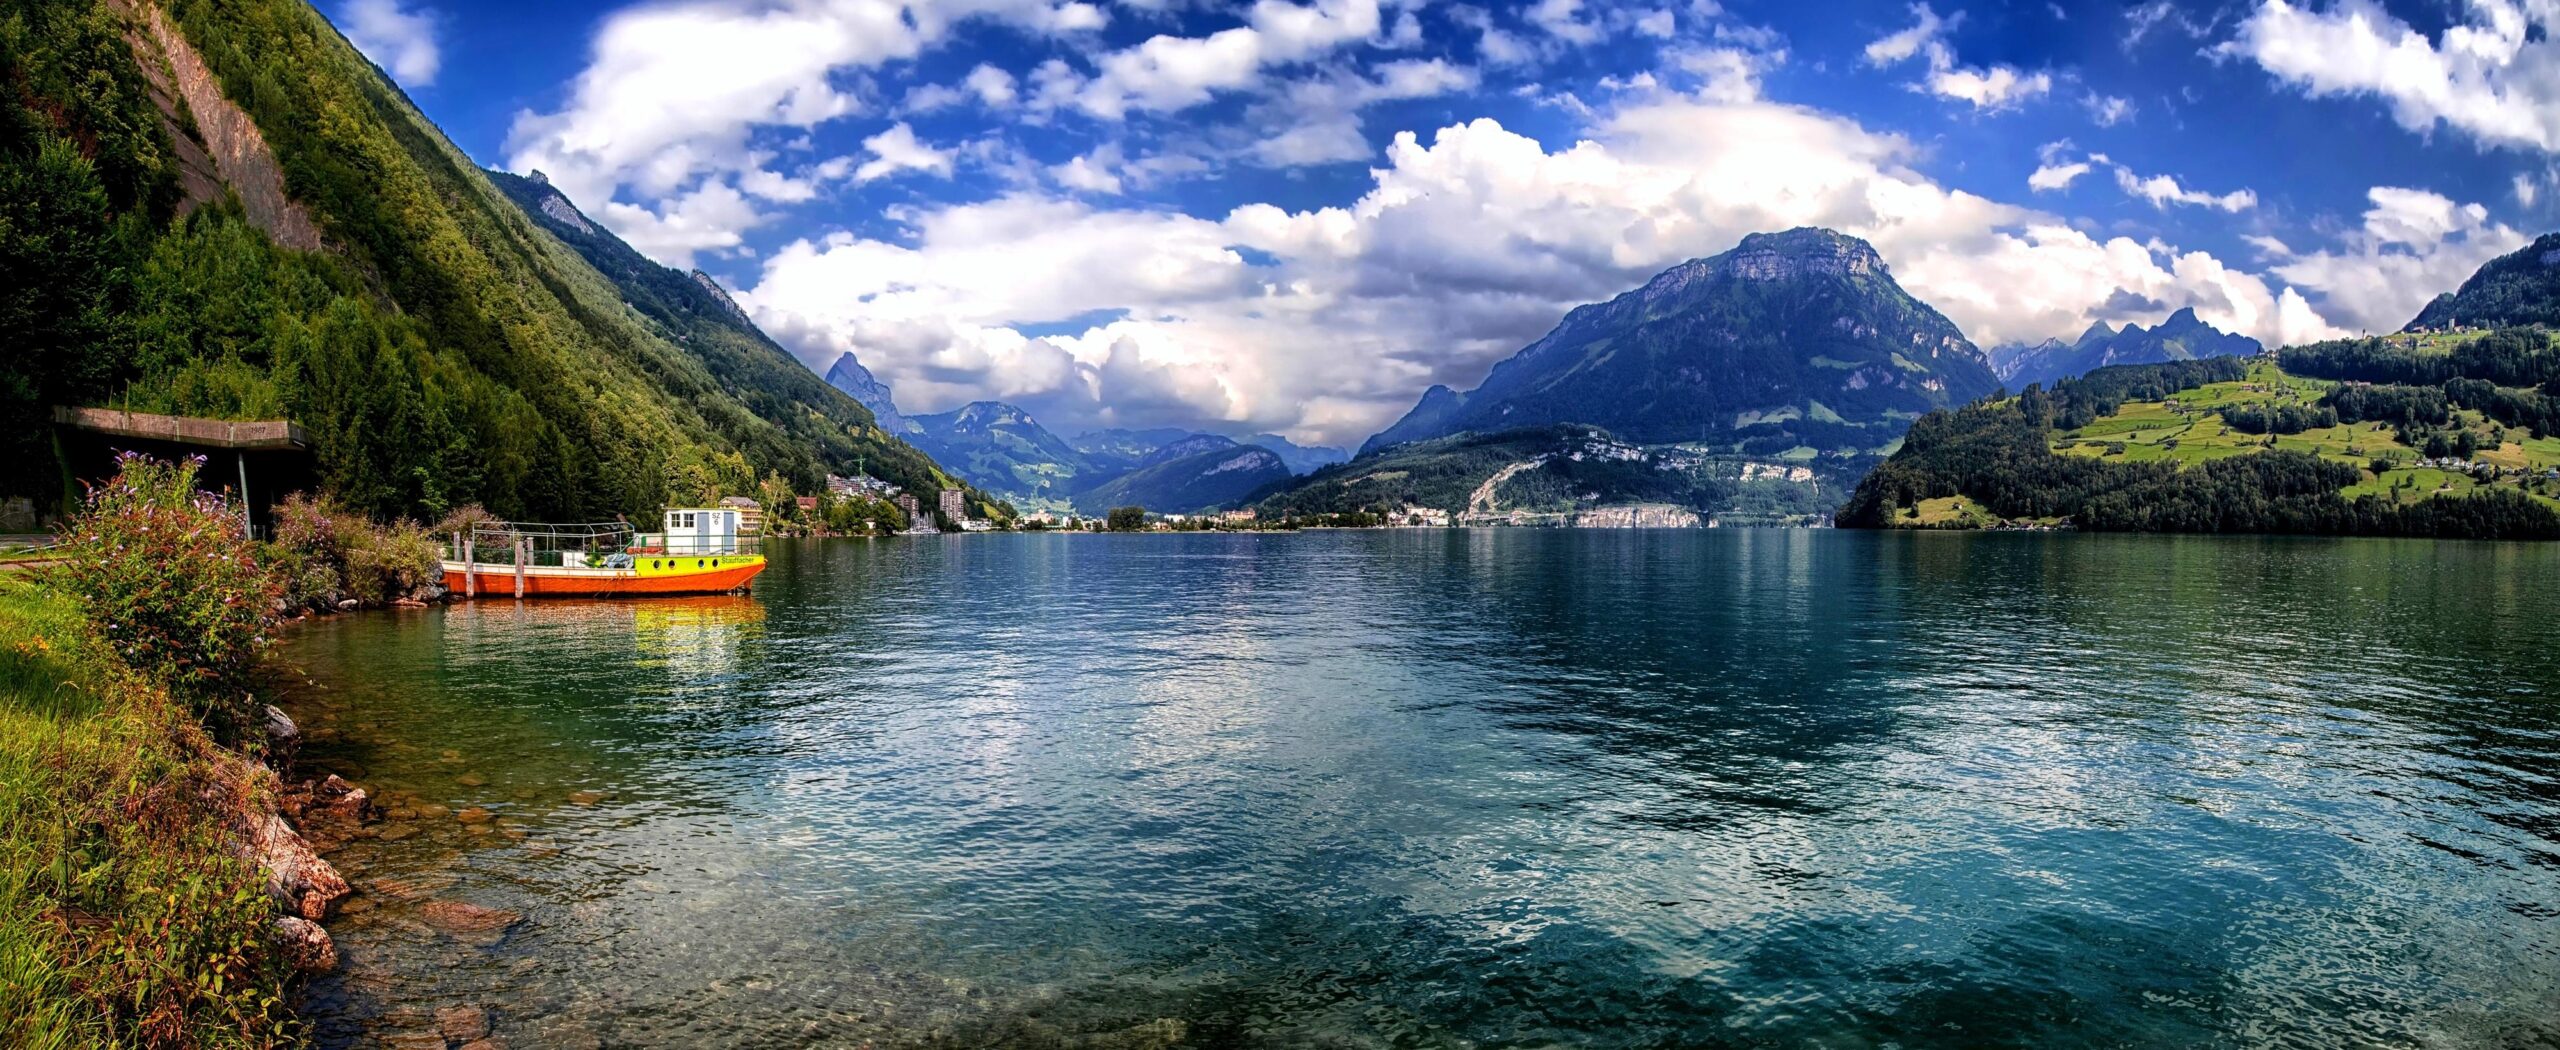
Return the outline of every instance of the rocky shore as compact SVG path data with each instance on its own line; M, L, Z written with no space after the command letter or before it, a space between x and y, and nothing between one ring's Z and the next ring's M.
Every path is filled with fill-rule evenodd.
M268 750L265 764L247 763L259 797L273 800L271 806L249 810L236 840L240 854L265 872L265 891L280 911L272 934L279 949L306 978L336 973L344 960L325 923L371 910L384 901L400 903L418 923L456 944L482 948L494 946L524 920L520 913L437 897L448 885L432 880L374 879L358 891L325 856L360 838L395 842L417 834L415 821L446 818L467 829L483 829L494 822L487 810L458 811L401 796L380 800L334 772L300 771L297 761L305 733L283 710L265 708ZM478 1004L454 1003L388 1018L376 1036L381 1045L409 1050L504 1050L505 1043L492 1034L491 1011Z

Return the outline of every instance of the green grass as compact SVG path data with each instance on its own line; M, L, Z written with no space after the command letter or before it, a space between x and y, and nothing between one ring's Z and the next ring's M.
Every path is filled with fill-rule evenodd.
M170 696L144 684L91 640L75 603L15 573L0 577L0 1029L11 1046L29 1048L116 1046L262 1046L287 1041L283 972L263 941L277 910L262 894L257 871L227 853L222 810L245 803L252 788Z
M1982 528L1998 523L2002 520L1986 507L1969 497L1959 496L1923 500L1914 508L1893 520L1894 527L1915 528Z
M2165 401L2127 402L2116 413L2054 438L2057 453L2124 462L2171 461L2186 466L2269 450L2292 450L2366 468L2377 459L2412 465L2423 456L2392 428L2374 423L2347 424L2272 438L2229 430L2219 412L2238 405L2314 405L2335 383L2287 375L2270 362L2258 362L2245 380L2195 387ZM2400 465L2378 475L2367 469L2364 481L2342 491L2348 496L2383 495L2405 500L2465 495L2486 487L2515 487L2560 509L2560 484L2504 479L2485 485L2462 473ZM2537 472L2560 466L2560 438L2527 438L2521 430L2508 430L2506 443L2474 456L2476 462ZM2444 352L2477 334L2422 337L2422 352ZM2495 428L2474 411L2459 414L2485 442Z

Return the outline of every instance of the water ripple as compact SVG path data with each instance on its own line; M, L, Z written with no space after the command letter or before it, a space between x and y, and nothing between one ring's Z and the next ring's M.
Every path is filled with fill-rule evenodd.
M1175 537L982 537L782 545L753 599L503 606L324 622L290 640L318 687L291 705L316 731L308 753L409 812L339 852L366 904L335 924L351 966L309 995L323 1045L415 1028L435 1005L484 1003L518 1045L1535 1046L2331 1046L2343 1041L2484 1047L2560 1041L2560 596L2560 549L2486 544L2180 538L1892 536L1724 530L1650 533L1437 532ZM522 913L503 938L460 939L419 920L419 902L440 897ZM477 832L433 810L493 809Z

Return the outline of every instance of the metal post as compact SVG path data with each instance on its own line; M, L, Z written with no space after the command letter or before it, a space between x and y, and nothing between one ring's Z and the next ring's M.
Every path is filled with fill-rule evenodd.
M244 537L254 538L254 524L252 519L249 499L248 476L246 470L245 451L234 453L239 475L241 507L243 518Z
M465 566L465 590L467 598L476 598L478 591L478 573L475 555L476 537L472 532L466 532L461 547L461 556Z
M526 596L526 564L528 560L529 539L520 536L515 543L515 597L520 600Z

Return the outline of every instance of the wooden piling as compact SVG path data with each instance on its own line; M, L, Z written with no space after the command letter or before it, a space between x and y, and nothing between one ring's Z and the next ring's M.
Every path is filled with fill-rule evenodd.
M467 598L476 598L479 590L477 565L475 557L475 541L466 534L460 546L461 558L465 566L465 592Z
M515 548L515 597L520 600L526 596L526 566L529 559L529 542L528 538L518 537Z

